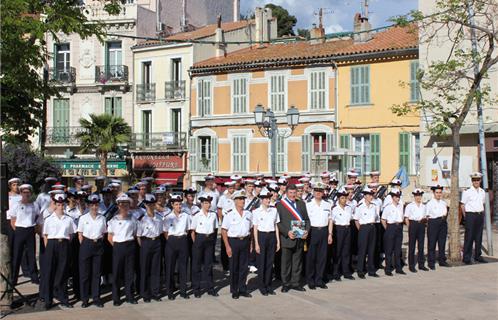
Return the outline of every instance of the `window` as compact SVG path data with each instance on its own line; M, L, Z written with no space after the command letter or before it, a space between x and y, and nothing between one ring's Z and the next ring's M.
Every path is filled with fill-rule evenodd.
M344 135L340 135L340 148L347 149L349 150L350 148L350 135L348 134L342 134Z
M190 137L190 170L196 172L216 172L218 167L218 143L216 137L206 136L200 136L196 137Z
M312 134L313 148L313 153L318 153L325 152L327 151L327 147L326 134L324 133L314 133Z
M362 154L353 157L353 166L356 170L358 172L362 174L366 172L370 171L370 159L369 155L371 151L370 139L370 135L356 135L351 137L352 147L353 151L357 152Z
M65 43L61 44L56 44L55 46L54 65L56 72L65 72L69 71L70 67L70 44L68 43Z
M247 170L248 149L247 142L247 136L237 135L232 138L232 172L246 172Z
M199 136L200 148L200 154L199 154L201 161L204 160L210 160L211 158L211 137L207 136L201 136L200 138Z
M144 142L144 146L149 147L151 146L152 134L151 135L152 129L152 111L150 110L143 110L142 113L142 130Z
M150 84L152 75L151 72L151 61L145 61L147 62L142 62L142 84Z
M286 172L287 170L287 145L286 140L285 138L281 136L277 136L276 151L276 172L280 174ZM271 143L270 146L270 153L269 151L270 158L269 163L271 163Z
M181 58L173 58L175 59L171 59L171 80L174 81L180 81L181 79L181 70L182 72L181 65Z
M404 166L410 175L417 175L420 167L420 135L417 133L413 133L403 132L399 134L399 165L400 167Z
M69 99L53 99L53 125L52 140L59 143L68 142L70 137L69 130L70 130L69 125L69 111L70 113Z
M415 60L410 62L410 101L415 102L420 100L420 88L419 83L417 78L417 74L419 69L419 60Z
M360 104L370 104L370 66L356 66L351 68L351 105Z
M232 80L232 109L233 113L247 113L247 97L248 99L247 90L247 78L237 78Z
M106 61L106 68L112 77L118 78L124 76L124 70L122 60L122 45L120 41L115 41L111 42L106 42L106 56L105 54Z
M325 109L326 107L326 71L313 71L310 75L310 110Z
M104 112L108 114L110 114L116 117L122 117L122 98L120 97L106 97L105 100L105 108Z
M171 130L174 132L181 132L181 109L178 109L176 108L171 110Z
M270 88L269 92L270 98L270 108L275 112L285 112L286 108L286 102L285 95L286 97L285 82L285 75L272 75L270 78Z
M212 114L211 113L211 81L209 80L199 80L198 83L197 87L198 103L198 115L202 117L203 116Z

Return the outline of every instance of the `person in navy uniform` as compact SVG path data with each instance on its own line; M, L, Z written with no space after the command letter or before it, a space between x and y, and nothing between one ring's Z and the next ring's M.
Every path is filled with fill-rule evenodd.
M258 269L258 276L259 290L263 296L272 295L276 294L271 286L273 275L272 271L275 255L280 249L280 236L278 230L278 224L280 220L277 209L273 206L270 205L271 192L267 188L263 188L259 195L260 201L260 206L253 211L253 222L255 250L257 255Z
M45 309L51 309L54 296L61 302L62 307L73 308L68 299L67 286L70 252L70 242L76 232L77 228L72 218L64 214L64 207L66 199L65 194L54 194L55 209L53 213L45 219L42 233L44 238L45 250L44 265L43 272L46 274L41 278L44 282L42 296L43 294L45 305Z
M394 188L392 188L389 194L392 198L392 202L385 207L382 213L381 222L385 230L384 236L385 260L386 262L384 271L387 276L392 276L392 270L395 269L397 274L405 275L406 273L402 270L401 257L402 252L403 232L404 210L403 206L400 202L401 194L401 190Z
M166 272L166 286L169 300L175 300L174 289L174 274L176 266L178 265L180 292L180 296L185 299L189 299L187 292L187 265L189 253L188 250L188 242L187 237L189 233L191 221L191 216L181 210L181 205L183 200L181 195L172 195L170 201L172 209L172 212L165 217L163 227L164 236L166 239L165 252Z
M306 209L310 222L309 248L306 257L306 278L309 289L313 290L318 287L326 290L325 277L325 270L327 257L328 245L331 245L333 241L332 232L333 225L331 215L332 204L323 198L325 188L329 185L322 182L318 182L313 186L314 194L314 198L310 200L306 203Z
M350 222L353 216L353 209L346 204L349 192L343 187L338 190L337 195L337 201L332 210L331 216L333 224L333 280L340 281L342 276L347 279L354 280L350 266L351 252L351 229Z
M215 233L218 228L218 218L216 212L210 210L212 197L207 195L200 195L198 199L201 205L200 211L192 217L192 222L190 228L192 232L191 235L193 243L192 250L192 288L194 292L194 297L201 298L201 278L206 282L207 294L215 297L219 294L214 290L213 273L213 243L215 240Z
M137 235L138 244L140 245L140 293L144 302L149 303L153 299L157 301L161 301L160 294L160 281L161 259L161 240L163 229L163 218L155 210L156 197L152 194L146 193L143 200L146 208L146 213L142 218L138 220Z
M11 256L11 261L13 261L13 256L14 250L13 246L14 242L14 230L11 225L11 218L10 211L21 201L22 197L20 193L19 187L21 184L21 180L18 178L12 178L8 180L8 185L9 189L8 198L9 209L6 211L8 243L9 247ZM25 260L25 253L22 260ZM23 269L23 275L24 273L24 267Z
M427 220L426 218L426 207L422 200L424 192L423 190L417 188L412 193L414 200L406 206L404 214L406 224L408 228L408 235L409 239L408 244L408 261L409 269L412 273L416 273L418 271L415 267L416 262L418 262L418 269L424 271L430 270L423 265L425 264L424 247ZM415 259L415 248L416 244L418 248L417 261Z
M232 198L235 204L233 208L228 210L223 219L222 226L222 238L225 243L226 252L229 258L230 278L230 290L233 299L238 299L240 296L249 298L253 296L247 290L248 263L251 244L252 218L252 214L249 210L244 210L246 195L244 190L238 190L233 193Z
M447 232L448 228L446 219L448 210L448 204L442 199L443 193L443 188L440 184L430 187L433 192L433 197L430 201L426 203L426 215L428 219L427 235L428 241L428 265L431 270L435 270L436 252L436 244L438 248L438 258L439 266L444 267L449 267L449 265L446 261L445 246L446 246Z
M131 215L129 211L132 200L127 195L123 194L117 198L118 210L118 214L108 222L108 240L113 247L112 274L112 297L114 306L119 306L121 303L120 299L121 295L120 292L122 279L124 279L125 292L126 296L126 301L131 304L138 304L134 297L133 289L135 272L135 264L137 221Z
M79 262L80 290L83 309L89 306L89 301L90 293L92 294L93 304L101 309L103 305L100 296L100 280L102 273L102 259L104 252L104 240L107 229L106 218L99 213L99 208L100 198L99 194L91 194L85 200L88 204L89 208L89 212L79 217L77 230L78 234L78 240L80 244L79 255Z
M482 175L480 172L475 172L470 175L472 186L462 193L461 204L462 211L465 219L465 230L463 254L463 262L466 264L472 264L472 248L475 243L474 254L474 261L481 263L488 263L481 255L482 239L484 220L484 213L485 191L480 187Z

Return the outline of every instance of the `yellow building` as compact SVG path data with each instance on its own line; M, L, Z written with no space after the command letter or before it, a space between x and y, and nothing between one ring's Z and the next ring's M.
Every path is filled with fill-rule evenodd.
M197 63L190 69L192 98L190 102L191 128L189 167L193 181L199 181L208 171L222 177L236 173L246 176L262 173L270 176L270 140L261 134L255 123L253 111L258 103L275 112L281 134L290 131L286 123L285 113L293 105L300 111L299 124L288 138L278 138L276 155L277 163L277 174L287 173L296 177L307 171L317 175L325 170L336 171L342 176L350 164L356 166L364 173L370 170L383 170L382 178L387 181L398 169L399 144L398 140L400 131L418 131L419 117L398 118L389 111L392 104L406 102L410 97L410 89L398 86L400 81L409 82L411 61L417 59L418 54L416 34L411 33L406 29L395 28L353 38L348 36L340 38L258 45ZM323 29L312 29L312 38L323 35ZM368 149L370 140L379 141L377 149ZM358 141L359 134L366 135ZM382 153L381 157L373 156Z

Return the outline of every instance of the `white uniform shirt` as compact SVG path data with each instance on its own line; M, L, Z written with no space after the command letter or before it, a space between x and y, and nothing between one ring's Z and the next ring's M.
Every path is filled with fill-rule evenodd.
M113 234L113 242L124 242L128 241L133 240L136 234L137 228L137 221L132 217L130 217L123 219L118 215L114 216L108 223L107 229L109 234Z
M235 206L234 202L230 197L232 196L227 194L229 193L224 193L220 198L218 204L218 208L225 212L228 210L233 209Z
M382 208L384 208L388 205L392 203L392 197L389 193L385 198L382 204ZM404 203L402 199L400 199L399 203L402 205L404 205Z
M208 235L214 233L215 229L219 228L217 215L214 211L210 211L209 210L207 214L202 210L194 216L192 218L190 229L195 231L196 233Z
M181 210L186 213L192 216L196 215L200 210L200 208L194 204L192 207L190 207L186 204L188 203L182 203Z
M69 208L67 205L65 208L65 214L71 217L74 221L76 225L78 225L78 221L82 214L79 208L77 207Z
M471 187L462 193L462 198L460 202L464 204L465 212L484 212L485 191L481 188L477 188Z
M139 207L138 208L132 209L130 209L130 213L133 218L137 220L141 218L142 216L146 214L146 209Z
M97 213L97 214L94 220L93 216L89 213L83 215L79 218L77 230L78 233L82 233L84 237L92 240L101 239L107 231L107 226L106 219L104 216Z
M426 208L425 204L422 203L421 202L419 206L416 202L412 202L406 206L405 211L404 217L408 218L410 220L419 221L424 218L426 217Z
M170 208L166 207L164 207L163 210L161 210L155 209L156 213L160 215L163 219L169 214L170 214L172 210Z
M72 218L66 215L62 215L60 218L57 214L53 214L46 218L43 227L43 235L46 235L48 239L70 239L72 235L77 231L77 227Z
M15 227L21 227L26 228L33 227L37 224L39 213L38 208L33 203L29 203L25 204L20 202L18 202L16 206L10 211L11 218L16 218Z
M358 206L358 205L357 201L353 199L354 200L347 200L346 205L347 207L348 205L351 209L352 215L352 220L354 220L354 215L355 211Z
M331 217L335 225L345 226L349 226L352 219L353 212L350 206L346 205L343 209L340 205L336 205L332 210L331 215Z
M426 216L430 219L438 218L443 217L447 215L447 205L445 201L443 200L437 200L433 198L426 205Z
M306 203L307 212L310 220L310 227L323 227L328 226L328 224L331 219L331 211L332 205L330 202L323 200L320 201L320 204L318 204L316 199L313 199Z
M184 212L179 212L181 213L177 216L173 211L164 218L163 229L164 232L168 233L168 236L183 236L187 234L188 230L190 230L191 218L188 214Z
M47 193L43 192L38 195L35 201L35 203L40 211L41 211L47 208L50 204L51 200L51 196Z
M253 218L252 222L255 227L257 227L257 230L263 232L275 232L275 225L280 222L280 218L277 210L275 207L271 206L266 209L264 209L262 205L252 212Z
M202 194L203 195L211 196L212 198L210 210L215 211L217 208L218 203L220 196L220 195L219 191L215 189L216 190L207 189L203 189L201 193L198 196Z
M9 210L7 210L6 215L8 220L12 219L11 218L11 216L10 211L21 201L22 197L22 196L18 194L12 195L9 194Z
M368 206L364 203L356 208L354 212L354 219L358 221L361 225L365 224L376 223L379 219L379 207L372 203Z
M243 211L242 217L236 209L231 209L227 211L222 223L222 229L227 230L228 237L245 237L249 235L251 231L252 225L252 214L250 211L244 210Z
M397 223L402 223L404 219L403 214L403 205L399 202L398 205L394 205L394 203L392 203L387 206L384 209L382 213L382 218L384 221L385 219L388 224Z
M137 222L137 236L140 237L155 238L160 236L163 232L163 217L155 212L153 217L151 217L147 214L143 216L141 220Z

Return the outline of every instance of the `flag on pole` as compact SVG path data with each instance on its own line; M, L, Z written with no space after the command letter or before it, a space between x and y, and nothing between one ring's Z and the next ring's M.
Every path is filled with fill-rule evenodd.
M410 183L406 168L404 167L406 166L401 166L399 170L396 174L396 179L397 177L400 181L401 179L401 187L402 189L407 187Z

